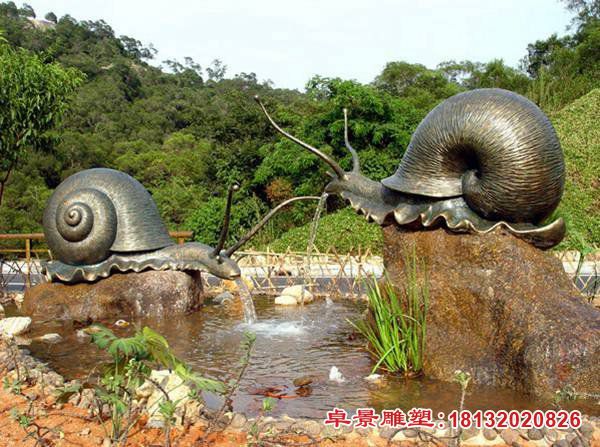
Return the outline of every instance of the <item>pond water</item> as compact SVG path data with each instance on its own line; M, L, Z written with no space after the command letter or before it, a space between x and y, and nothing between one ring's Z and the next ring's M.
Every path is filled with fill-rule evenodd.
M260 388L277 387L287 394L295 395L294 379L306 375L316 376L309 396L277 400L272 414L277 415L285 413L293 417L324 418L326 411L336 406L352 411L360 407L373 407L377 410L399 408L406 410L415 407L432 408L435 414L440 411L448 412L457 408L460 392L458 384L441 382L424 378L409 380L396 377L387 377L383 385L372 384L363 379L370 374L373 363L364 348L364 340L356 335L346 319L357 320L365 308L365 303L346 300L319 300L301 307L282 307L273 305L273 297L254 297L258 320L252 325L245 324L243 310L239 300L225 305L209 305L191 315L161 319L143 319L133 322L129 328L112 328L119 334L133 333L133 325L147 325L165 336L178 356L185 360L197 371L207 376L225 381L237 376L244 330L253 331L257 336L249 366L233 402L234 410L253 415L261 409L263 396L253 394ZM49 345L35 341L28 347L35 356L49 363L51 367L68 378L85 378L104 358L89 340L79 340L70 324L51 322L33 328L32 336L52 332L60 333L65 339L59 344ZM551 408L549 402L536 400L516 392L485 387L471 387L464 406L470 409L524 409ZM328 381L331 366L336 366L347 380L343 384ZM600 406L591 401L578 408L589 414L600 414ZM220 403L216 396L205 395L208 405L217 408Z

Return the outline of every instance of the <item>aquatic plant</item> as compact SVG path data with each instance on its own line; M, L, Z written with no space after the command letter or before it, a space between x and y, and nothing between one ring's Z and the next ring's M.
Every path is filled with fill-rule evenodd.
M221 382L205 378L197 374L186 364L174 355L165 338L148 327L140 329L131 337L119 337L106 327L94 324L89 332L95 345L109 354L113 360L104 367L95 392L100 414L102 406L107 405L110 410L110 417L112 424L110 437L114 443L126 443L128 433L139 419L139 409L134 405L135 391L148 380L162 390L165 397L159 404L159 412L165 416L172 415L166 421L166 436L169 436L170 424L174 411L171 411L173 406L168 394L150 378L153 368L167 368L181 378L184 383L192 385L196 390L204 390L222 393L225 389Z
M404 254L404 262L405 268L403 282L399 287L395 287L386 276L381 285L375 278L368 284L368 315L363 319L355 322L349 321L368 341L368 349L377 362L370 373L375 373L379 367L389 372L401 373L408 377L418 376L423 366L423 357L426 332L426 317L429 299L429 285L427 276L414 251Z

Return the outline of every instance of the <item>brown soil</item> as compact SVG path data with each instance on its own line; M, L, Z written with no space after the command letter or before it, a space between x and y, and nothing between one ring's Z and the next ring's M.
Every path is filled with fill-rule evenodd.
M97 447L102 445L110 426L109 420L104 422L105 427L95 418L89 416L87 410L81 409L69 404L56 404L53 397L45 397L38 385L22 389L20 395L16 395L5 389L0 389L0 447L29 446L40 445L34 436L28 436L25 430L32 432L38 431L48 446L62 446ZM173 429L171 435L171 445L180 447L199 446L233 447L248 444L247 434L227 430L211 434L204 439L205 429L203 425L198 424L187 428ZM144 428L146 420L141 419L131 432L126 446L139 447L165 446L165 434L163 430ZM362 438L354 434L347 439L334 441L326 440L312 444L325 446L334 445L340 447L363 446L377 447L386 445L385 441ZM309 437L292 435L276 440L281 445L311 445ZM21 413L35 414L32 425L27 428L20 426L11 413L14 408ZM270 442L263 445L275 445Z

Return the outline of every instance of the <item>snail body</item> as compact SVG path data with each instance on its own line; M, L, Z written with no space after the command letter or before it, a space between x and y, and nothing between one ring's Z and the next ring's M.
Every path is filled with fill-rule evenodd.
M158 270L204 271L224 279L234 279L240 276L240 267L230 256L246 242L277 212L289 203L299 200L318 199L314 197L299 197L285 201L269 213L266 218L247 235L227 250L223 249L228 232L233 192L237 189L237 185L229 188L226 208L220 240L215 248L196 242L177 244L171 239L154 201L143 185L126 173L106 168L95 168L79 172L65 179L56 189L47 202L43 217L44 234L49 247L55 259L44 264L43 270L48 280L73 283L86 281L90 282L110 276L114 272L138 272L149 269Z
M498 227L503 227L515 235L541 248L547 248L557 244L564 237L565 225L561 218L547 225L539 225L557 208L564 189L565 171L562 151L556 134L549 120L535 104L520 95L501 89L479 89L458 94L446 100L433 109L418 126L395 173L380 182L370 180L360 173L360 164L357 154L348 141L347 116L345 129L346 145L353 155L353 171L346 172L333 160L318 150L283 131L270 117L262 104L263 110L274 127L284 135L320 157L333 168L334 178L325 188L326 192L339 195L350 202L351 206L371 220L383 225L395 222L401 225L418 224L426 228L443 222L452 231L486 233Z

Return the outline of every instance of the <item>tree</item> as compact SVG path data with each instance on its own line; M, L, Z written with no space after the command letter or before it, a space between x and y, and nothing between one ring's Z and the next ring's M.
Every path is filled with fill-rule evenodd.
M210 81L218 82L223 80L225 76L227 69L227 65L223 64L224 63L220 60L216 58L206 70L208 77Z
M45 16L45 18L46 20L51 22L56 23L58 22L58 19L56 15L52 12L48 12Z
M44 64L40 58L23 49L14 49L4 44L0 44L0 203L1 205L6 183L20 159L28 149L43 149L48 148L53 138L52 131L60 121L62 115L67 105L67 100L82 80L80 73L73 69L66 69L56 63Z
M487 88L501 88L513 91L522 94L526 92L530 81L526 74L514 68L507 66L502 59L495 59L486 63L467 61L456 62L454 61L448 61L441 63L437 68L444 73L448 80L459 83L463 87L468 89Z
M413 105L419 109L427 111L442 100L459 92L462 89L454 82L450 81L444 77L444 73L438 70L431 70L420 64L412 64L401 61L387 63L381 74L377 76L373 83L376 87L385 91L393 95L405 98Z

